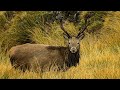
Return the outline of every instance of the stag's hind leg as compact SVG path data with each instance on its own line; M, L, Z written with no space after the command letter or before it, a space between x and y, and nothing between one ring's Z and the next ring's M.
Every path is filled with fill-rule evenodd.
M30 68L28 64L24 64L18 63L18 59L16 59L13 55L11 58L10 56L10 61L13 68L18 69L24 72L27 70L30 70Z

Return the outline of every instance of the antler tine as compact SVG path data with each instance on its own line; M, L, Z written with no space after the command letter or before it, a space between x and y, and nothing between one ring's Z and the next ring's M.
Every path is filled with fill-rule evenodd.
M87 22L87 18L85 21L85 24L78 34L78 36L85 31L87 27L89 24Z
M78 38L81 34L82 33L84 32L90 23L89 24L88 20L92 15L93 17L93 13L91 11L90 14L86 15L85 18L85 24L81 30L78 34L77 36Z
M68 32L64 29L63 25L63 21L64 20L60 19L60 26L63 31L64 31L68 38L70 38L71 37Z
M74 16L74 20L77 20L77 16L79 15L80 11L77 11L75 15Z
M58 16L56 16L56 20L57 18L60 22L60 26L61 28L67 36L69 39L70 37L70 36L66 30L64 29L63 24L63 17L61 13L59 12Z

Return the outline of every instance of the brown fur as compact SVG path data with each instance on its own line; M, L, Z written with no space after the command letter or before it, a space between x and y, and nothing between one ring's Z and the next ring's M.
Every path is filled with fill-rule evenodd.
M10 51L10 59L11 63L15 68L19 68L23 70L24 72L26 69L30 70L43 71L41 72L45 71L56 70L61 70L65 71L71 67L73 66L77 66L78 63L79 65L79 60L80 56L79 54L80 46L80 42L79 44L80 40L84 37L83 36L77 37L73 37L67 38L69 37L64 36L65 40L66 38L67 40L66 46L68 47L58 46L52 46L41 44L29 44L29 43L27 44L19 45L11 48Z
M67 70L69 66L70 67L72 66L68 64L71 62L69 62L68 55L70 51L69 51L67 47L57 46L52 46L40 44L24 44L22 45L15 46L10 49L10 59L11 63L15 68L19 68L23 70L24 72L27 68L28 70L32 69L38 71L36 70L41 71L39 70L44 71L49 71L53 66L54 70L56 66L57 69L55 70Z

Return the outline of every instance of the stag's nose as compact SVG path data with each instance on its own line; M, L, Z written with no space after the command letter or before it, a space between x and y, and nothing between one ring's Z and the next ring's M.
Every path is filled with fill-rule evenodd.
M74 47L73 46L70 50L72 54L73 53L77 52L77 49Z

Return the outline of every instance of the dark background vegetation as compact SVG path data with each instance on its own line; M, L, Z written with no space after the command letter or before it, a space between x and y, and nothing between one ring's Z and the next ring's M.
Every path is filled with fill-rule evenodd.
M35 28L39 28L40 30L46 34L50 34L48 33L52 30L52 26L55 21L59 26L59 17L61 14L63 20L72 23L77 27L82 28L84 26L85 22L84 20L86 15L91 15L89 22L90 24L85 32L93 35L98 34L101 27L103 26L104 18L109 12L105 11L1 11L0 14L0 45L1 49L0 51L6 51L10 49L13 46L26 43L38 43L32 39L32 35L31 33Z

